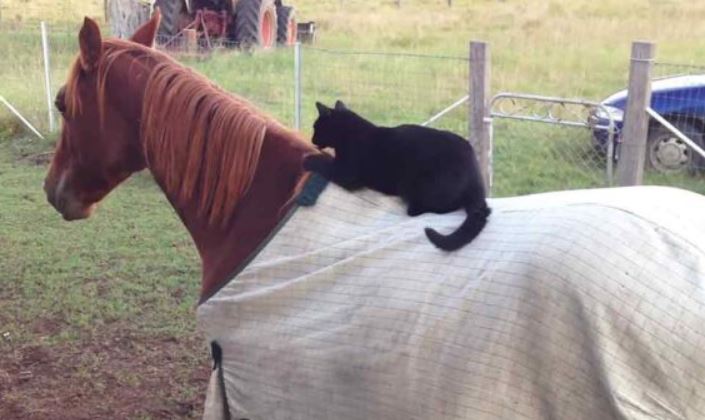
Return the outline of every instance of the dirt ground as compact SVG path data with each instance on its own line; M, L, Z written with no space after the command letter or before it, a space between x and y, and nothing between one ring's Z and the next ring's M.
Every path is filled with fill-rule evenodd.
M47 338L60 330L62 326L50 320L38 320L31 326L32 332L42 337L36 344L14 347L12 337L0 336L0 420L24 419L81 420L150 418L157 419L187 419L201 417L207 381L210 373L209 359L204 341L194 337L186 339L152 334L141 336L128 328L110 327L90 336L81 337L70 344L51 344Z

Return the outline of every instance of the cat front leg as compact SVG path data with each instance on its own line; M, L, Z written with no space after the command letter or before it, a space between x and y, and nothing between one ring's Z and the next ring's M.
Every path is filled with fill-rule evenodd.
M320 154L315 154L309 155L305 157L303 163L303 167L305 170L315 172L320 174L331 181L334 163L334 158L327 154L323 153Z
M343 169L339 166L333 165L333 171L329 179L343 188L349 191L354 191L359 190L365 187L364 183L357 178L352 172Z
M304 169L318 173L345 189L351 191L357 190L364 188L364 184L360 181L353 170L345 167L342 163L337 161L332 157L323 153L321 154L308 155L304 158L303 165Z

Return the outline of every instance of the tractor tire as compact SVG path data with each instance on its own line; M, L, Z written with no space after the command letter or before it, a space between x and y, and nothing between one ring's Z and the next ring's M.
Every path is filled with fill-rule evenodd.
M277 8L277 16L278 20L277 29L277 43L283 46L291 46L295 44L297 40L297 25L295 13L295 8L288 6L285 6Z
M159 8L161 15L161 23L157 33L158 36L165 37L171 37L177 35L180 30L180 26L183 19L182 13L183 9L183 0L156 0L154 6Z
M274 47L277 37L277 11L274 0L240 0L237 4L235 18L235 41L244 49L249 49L256 46L264 49L268 49Z

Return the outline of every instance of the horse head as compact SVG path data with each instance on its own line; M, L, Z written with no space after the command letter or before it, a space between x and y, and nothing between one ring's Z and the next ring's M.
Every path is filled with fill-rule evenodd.
M121 80L112 80L107 84L106 74L113 61L106 59L104 52L105 46L97 23L86 17L78 36L80 52L71 70L67 81L57 94L54 104L62 116L62 128L53 160L44 184L44 188L49 202L67 220L83 219L89 217L99 201L105 197L109 192L133 173L145 168L146 163L139 136L139 115L125 111L128 100L126 86L120 86ZM160 17L157 11L151 20L138 29L129 41L151 47L159 24Z

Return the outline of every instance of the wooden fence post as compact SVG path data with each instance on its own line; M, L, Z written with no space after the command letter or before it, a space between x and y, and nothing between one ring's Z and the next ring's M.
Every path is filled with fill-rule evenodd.
M491 58L489 45L484 42L472 41L470 45L470 87L469 91L470 99L470 115L469 122L470 140L476 152L488 196L491 188L491 131L490 108L491 93L490 89L491 71Z
M640 185L642 183L646 153L649 118L645 110L650 106L651 94L651 70L655 49L655 44L648 42L632 42L627 103L624 116L624 124L617 168L617 181L620 186Z
M191 54L195 54L198 50L198 32L194 29L183 29L183 33L185 37L185 49L186 53Z

